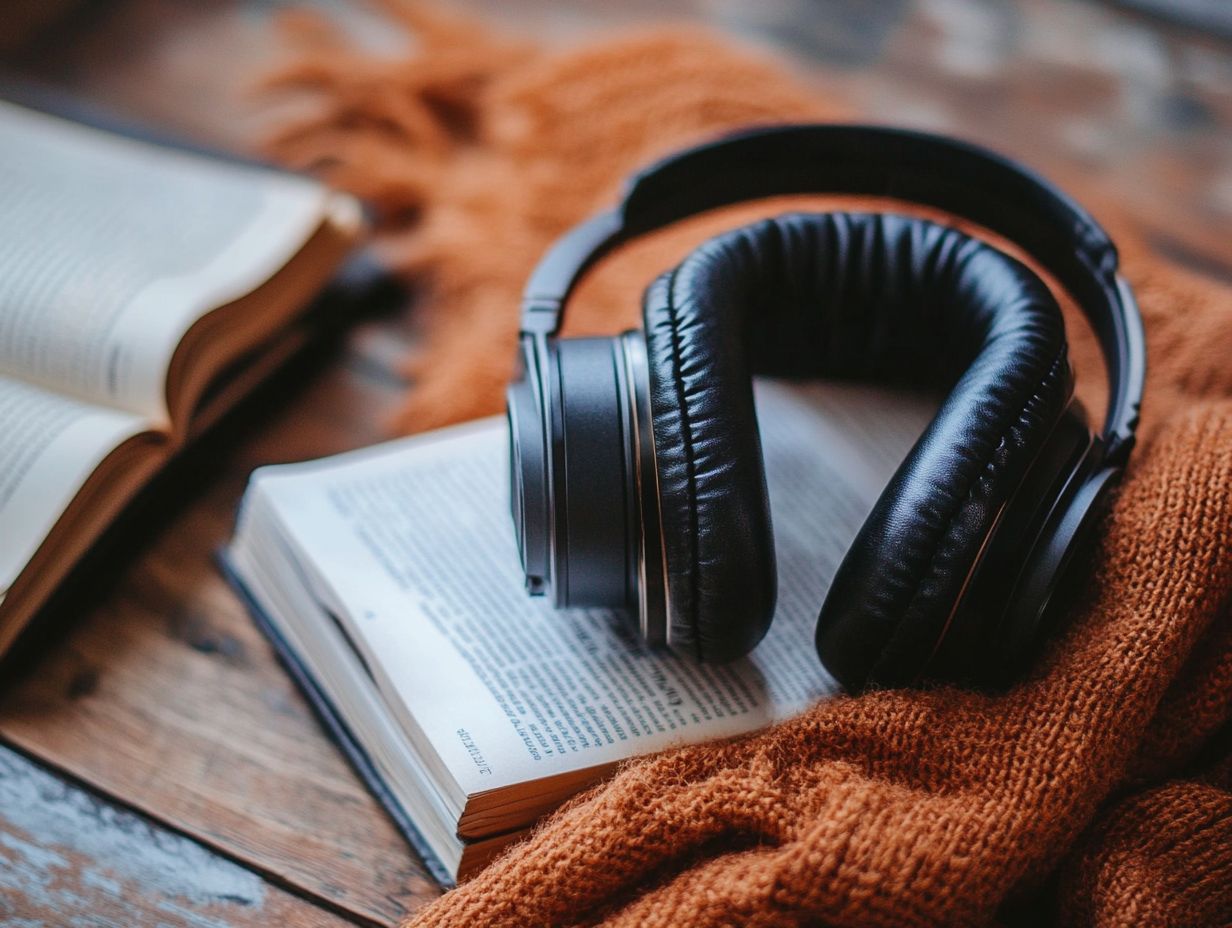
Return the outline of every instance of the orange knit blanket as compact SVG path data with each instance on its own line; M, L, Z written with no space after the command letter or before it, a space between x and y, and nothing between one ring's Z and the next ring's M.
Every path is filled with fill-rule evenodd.
M1232 918L1232 770L1228 737L1232 692L1232 296L1209 281L1151 256L1123 221L1099 209L1117 237L1146 318L1151 364L1142 443L1108 522L1094 573L1069 624L1023 682L1005 694L989 695L944 688L836 699L755 737L682 750L636 763L548 820L530 840L416 916L415 924L482 925L969 925L1013 918L1106 926L1222 924ZM418 45L408 57L379 60L344 45L307 17L295 25L309 52L274 82L311 91L320 104L312 117L285 127L270 144L277 157L363 196L381 211L380 248L425 294L417 309L424 350L408 369L416 382L397 427L411 431L497 410L510 369L518 293L528 271L552 237L612 198L623 175L652 157L726 127L774 120L835 117L839 111L777 67L703 33L660 30L557 52L494 35L472 22L401 9ZM577 297L570 330L610 333L637 323L640 289L702 237L776 208L761 204L695 220L626 249L589 279ZM1075 363L1091 406L1100 402L1099 356L1072 312Z

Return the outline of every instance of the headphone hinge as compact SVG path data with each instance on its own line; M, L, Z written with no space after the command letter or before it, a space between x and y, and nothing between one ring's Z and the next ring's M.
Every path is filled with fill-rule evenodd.
M1114 434L1108 439L1101 463L1106 467L1114 467L1122 471L1127 464L1131 453L1136 443L1136 435L1131 434Z

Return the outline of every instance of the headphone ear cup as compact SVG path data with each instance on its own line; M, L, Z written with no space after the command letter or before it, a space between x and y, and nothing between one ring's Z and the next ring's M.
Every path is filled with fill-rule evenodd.
M819 616L815 642L824 665L848 690L909 685L924 675L948 634L975 573L989 547L1000 515L1019 489L1028 468L1064 410L1072 388L1072 376L1063 352L1031 389L1025 402L988 389L996 380L965 377L946 400L938 414L885 489L840 566Z
M775 601L775 559L751 375L894 377L949 385L949 395L880 498L834 579L819 621L817 643L824 664L848 689L911 682L932 655L1001 511L1064 409L1072 387L1060 310L1044 283L1023 264L955 230L913 218L878 214L789 215L735 230L708 241L648 288L644 302L649 390L667 577L668 640L704 659L725 659L746 653L768 629Z
M1072 399L998 519L947 630L928 667L928 674L990 686L1012 678L1031 654L1042 630L1042 614L1053 588L1052 580L1058 566L1053 542L1059 537L1058 529L1080 489L1092 475L1092 464L1100 454L1083 405Z
M745 655L762 639L772 620L776 595L776 569L768 499L751 382L742 352L723 342L740 337L738 320L728 319L707 288L693 288L674 271L661 275L646 291L643 305L655 458L666 569L668 643L675 649L705 661L728 660ZM723 256L714 250L707 256L689 259L715 262L720 274Z
M1002 515L1068 404L1073 385L1060 309L1044 283L1025 266L1006 255L951 230L931 244L926 224L913 229L910 223L881 240L879 252L901 257L899 263L881 270L902 293L915 293L914 301L949 304L949 312L923 329L970 345L969 354L949 357L947 363L966 363L936 416L886 487L837 571L819 616L815 643L824 666L849 690L908 685L923 676L947 634ZM918 274L940 263L928 250L958 249L964 258L940 283ZM904 241L924 246L908 260L902 259Z
M1073 581L1087 573L1073 569L1091 552L1090 539L1104 511L1103 504L1120 471L1104 465L1104 446L1088 425L1086 414L1081 404L1074 401L1057 431L1055 458L1066 458L1055 474L1052 485L1039 494L1044 503L1027 531L1022 533L1017 560L1004 559L1014 569L1003 572L1014 580L1008 596L1002 598L1003 612L992 636L986 636L985 659L993 668L1002 668L1002 677L1013 674L1034 651L1068 601L1074 589Z

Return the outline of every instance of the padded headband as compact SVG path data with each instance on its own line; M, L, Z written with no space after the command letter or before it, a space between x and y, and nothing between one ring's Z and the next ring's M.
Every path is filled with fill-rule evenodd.
M1089 214L1044 179L1009 160L978 146L923 132L885 127L833 124L772 127L743 132L669 156L632 177L618 206L580 225L557 242L533 272L522 297L521 333L545 338L558 332L567 298L585 271L599 258L630 239L704 211L744 201L791 194L856 194L891 198L929 205L976 223L1018 245L1052 273L1080 307L1099 338L1109 378L1109 403L1103 429L1107 465L1123 466L1133 445L1145 380L1145 337L1140 313L1131 292L1118 273L1117 251L1105 231Z

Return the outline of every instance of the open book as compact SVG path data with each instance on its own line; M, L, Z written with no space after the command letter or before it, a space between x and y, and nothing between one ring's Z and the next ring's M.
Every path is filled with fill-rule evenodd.
M359 232L361 217L355 200L330 193L316 183L262 168L228 163L123 138L0 101L0 654L127 501L175 451L250 386L277 353L272 344L332 274Z
M935 412L934 400L852 385L792 386L762 381L757 396L779 567L778 607L772 629L750 657L728 665L700 665L637 644L624 616L603 610L557 610L525 593L508 510L507 443L504 419L491 419L320 461L260 469L252 479L224 565L351 759L443 882L471 874L543 815L626 759L679 744L742 734L791 715L838 688L821 667L813 643L815 620L830 579L883 486Z

